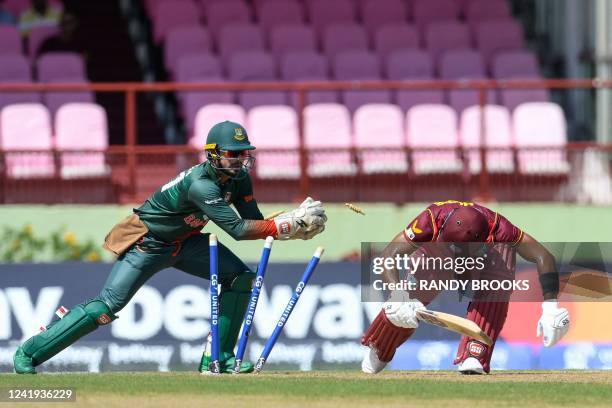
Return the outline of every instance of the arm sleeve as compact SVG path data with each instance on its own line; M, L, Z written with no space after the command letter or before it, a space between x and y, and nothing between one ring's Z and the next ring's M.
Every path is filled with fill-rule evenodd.
M415 243L430 242L437 236L437 229L432 211L428 208L423 211L407 225L404 231L404 238L409 242Z
M239 195L234 203L235 208L243 219L254 220L263 220L264 218L261 212L258 207L257 203L253 195L252 184L250 178L247 178L244 182Z
M202 180L191 185L188 195L190 200L198 206L208 217L211 220L233 238L237 240L246 240L263 239L269 236L277 237L277 231L274 221L252 220L241 219L223 199L220 194L220 189L214 183Z
M514 246L518 245L521 241L524 235L522 230L517 227L504 217L500 214L496 214L497 220L493 235L494 242L510 243L513 247Z

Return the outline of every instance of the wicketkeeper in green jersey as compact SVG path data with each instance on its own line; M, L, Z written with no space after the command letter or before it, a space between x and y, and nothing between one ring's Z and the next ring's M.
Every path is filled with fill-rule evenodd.
M98 327L112 322L141 286L158 271L171 267L209 280L209 261L208 234L200 233L204 226L211 220L236 240L264 239L269 235L281 240L311 238L324 230L327 219L321 202L308 198L295 210L281 214L271 220L264 220L253 195L251 179L248 174L255 160L249 153L256 148L250 144L246 130L239 124L226 121L212 127L208 135L205 149L208 160L180 173L176 178L160 188L127 218L115 226L106 237L104 246L119 256L98 296L73 307L64 317L49 324L45 330L29 339L18 348L14 356L14 369L19 374L35 373L35 368ZM239 258L221 243L219 249L220 280L223 289L220 301L219 331L221 367L224 372L230 371L234 364L234 349L248 302L254 274ZM204 352L199 369L202 373L208 369L209 356ZM241 371L246 372L254 370L251 363L243 362ZM232 203L239 216L231 207Z

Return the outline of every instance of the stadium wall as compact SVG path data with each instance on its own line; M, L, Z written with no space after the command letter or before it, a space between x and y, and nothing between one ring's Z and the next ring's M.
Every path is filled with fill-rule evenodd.
M358 250L361 241L388 241L424 208L425 204L412 204L401 206L390 204L368 204L363 206L367 216L356 215L342 205L331 204L325 206L329 217L325 232L310 243L298 241L285 242L274 253L273 262L300 262L309 258L315 245L322 245L326 247L325 261L340 260ZM612 225L611 208L558 204L505 204L490 205L520 227L541 241L567 241L608 242ZM115 223L130 213L132 206L99 205L67 205L41 206L7 205L0 208L0 231L5 227L22 228L29 223L35 236L46 236L62 227L76 235L78 241L92 240L101 244L106 234ZM258 261L262 244L251 241L237 242L211 224L205 230L218 233L221 241L249 262ZM274 211L293 208L296 204L261 204L264 215ZM104 260L112 260L110 254L104 253Z
M208 283L198 278L176 270L169 269L156 274L141 288L112 325L102 327L79 341L44 365L44 371L86 370L94 372L112 370L194 370L200 360L203 340L209 330L210 309ZM321 264L305 289L269 359L272 366L279 369L357 368L364 351L359 341L363 332L380 310L378 302L362 302L359 278L359 264L354 262L327 262ZM69 308L99 292L108 274L108 264L68 262L60 264L32 264L0 265L0 373L12 371L12 356L18 344L49 323L60 304ZM556 348L545 349L534 333L540 313L540 302L518 302L511 302L507 320L494 354L492 366L496 369L612 369L612 327L602 323L601 316L612 315L612 302L562 302L573 318L569 333ZM256 360L282 311L304 267L304 260L299 263L275 263L270 265L254 321L247 354L248 360ZM451 369L459 335L424 323L410 340L402 346L392 364L391 369ZM469 300L464 298L459 302L455 291L439 295L429 307L434 309L463 316ZM522 265L517 271L519 277L535 272L532 266Z

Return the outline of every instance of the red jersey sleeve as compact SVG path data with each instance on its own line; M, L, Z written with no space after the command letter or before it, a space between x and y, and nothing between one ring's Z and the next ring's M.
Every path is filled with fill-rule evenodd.
M517 227L500 214L496 214L496 219L493 231L492 232L493 241L496 242L510 243L514 246L519 244L523 237L523 231Z
M431 242L437 235L437 228L433 214L431 210L428 208L423 211L407 225L404 231L404 238L409 242L421 243L422 242Z

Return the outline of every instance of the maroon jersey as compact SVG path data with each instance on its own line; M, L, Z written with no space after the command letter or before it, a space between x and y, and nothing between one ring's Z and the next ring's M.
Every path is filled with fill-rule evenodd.
M438 240L438 234L447 219L454 210L463 206L468 206L474 208L486 217L489 227L488 236L485 241L488 243L508 243L515 247L523 238L523 231L514 225L501 215L483 206L470 202L463 202L452 200L441 202L436 202L430 205L408 224L404 231L404 236L407 241L416 243L431 242Z

